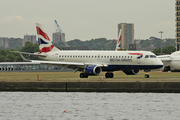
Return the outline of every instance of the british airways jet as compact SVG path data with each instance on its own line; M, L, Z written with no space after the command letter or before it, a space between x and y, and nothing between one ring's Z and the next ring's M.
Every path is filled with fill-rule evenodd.
M75 73L77 71L78 71L82 72L80 74L80 78L88 78L88 76L100 75L102 71L106 71L105 77L108 78L113 78L114 76L113 71L117 71L122 70L125 74L130 75L134 75L138 74L140 70L143 70L148 71L152 69L157 69L163 67L163 64L160 59L156 58L155 54L151 52L145 51L78 51L75 50L71 51L70 50L62 51L60 50L54 46L48 36L45 32L41 24L37 23L36 24L37 34L40 52L38 53L32 53L18 52L24 60L33 62L37 62L41 64L62 66L62 69L69 68L73 69ZM43 59L43 61L37 60L28 60L21 54L25 54L37 56L41 59ZM145 77L147 78L150 76L147 74L145 74ZM147 59L146 56L150 56Z
M121 33L121 28L118 35L118 38L115 51L120 51L121 41L122 34Z

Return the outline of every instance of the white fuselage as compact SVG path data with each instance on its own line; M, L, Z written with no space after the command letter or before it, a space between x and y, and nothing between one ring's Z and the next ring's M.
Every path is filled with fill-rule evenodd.
M171 70L180 70L180 56L173 56L172 59L171 63L170 61Z
M169 66L170 68L170 70L180 70L180 51L175 51L177 52L174 52L170 55L163 55L157 56L161 61L162 59L162 61L164 65L164 67L160 69L162 70L166 67Z
M47 53L47 57L43 59L50 61L67 62L83 63L96 65L97 64L101 64L109 66L109 67L103 69L103 71L107 71L110 70L112 71L124 69L155 69L159 68L163 66L163 64L160 59L156 58L155 55L153 53L146 51L70 51L66 50L68 51L60 51ZM153 56L152 58L145 58L146 55ZM143 54L143 56L133 54L139 53ZM140 58L137 57L141 56L140 57Z
M171 54L171 61L165 61L163 62L164 66L170 66L171 70L180 70L180 56L172 56Z

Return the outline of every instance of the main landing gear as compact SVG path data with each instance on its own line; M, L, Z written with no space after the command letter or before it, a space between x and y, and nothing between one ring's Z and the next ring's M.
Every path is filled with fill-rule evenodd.
M171 71L170 66L165 66L163 72L166 72Z
M146 73L144 77L147 78L149 78L148 70L144 70Z
M84 73L80 73L80 78L88 78L88 75Z
M115 75L111 72L107 72L105 75L106 78L113 78L114 76ZM84 73L80 73L80 78L88 78L88 75Z
M114 76L114 74L109 72L108 71L105 75L106 78L113 78Z

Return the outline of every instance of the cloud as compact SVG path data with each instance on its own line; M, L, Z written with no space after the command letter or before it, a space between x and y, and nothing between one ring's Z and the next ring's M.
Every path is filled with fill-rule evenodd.
M18 16L16 15L14 16L7 16L0 18L0 21L6 23L12 22L17 21L15 22L20 21L21 22L25 20L22 16Z

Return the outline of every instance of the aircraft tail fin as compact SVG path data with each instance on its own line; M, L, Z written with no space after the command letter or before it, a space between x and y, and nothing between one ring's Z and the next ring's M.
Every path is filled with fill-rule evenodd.
M120 51L121 41L122 34L121 33L121 28L118 35L118 38L115 51Z
M47 32L46 34L41 24L37 23L36 22L36 26L38 41L40 53L46 53L56 51L61 51L53 45L47 34Z

